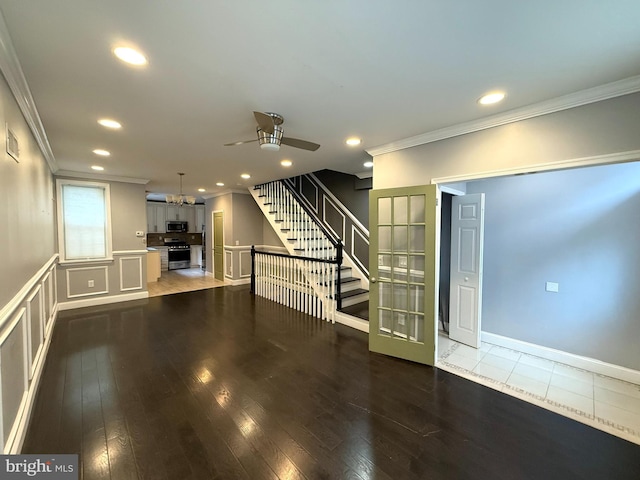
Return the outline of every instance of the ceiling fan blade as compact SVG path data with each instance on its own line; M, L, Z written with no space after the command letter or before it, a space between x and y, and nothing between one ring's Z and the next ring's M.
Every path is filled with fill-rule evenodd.
M315 143L302 140L294 138L286 137L282 137L281 142L283 144L297 148L303 149L311 151L315 151L321 146Z
M254 116L260 128L265 132L269 134L274 134L274 121L273 117L265 113L261 112L254 111Z
M258 141L257 139L251 139L253 140L249 140L234 142L223 145L226 146L234 146L243 144L248 143L250 143Z

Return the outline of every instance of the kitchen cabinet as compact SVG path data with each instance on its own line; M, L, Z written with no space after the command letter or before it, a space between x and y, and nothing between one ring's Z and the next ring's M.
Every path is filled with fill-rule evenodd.
M195 227L194 231L198 233L202 233L205 222L205 205L195 205Z
M167 218L166 215L166 205L161 203L147 202L147 233L165 233L166 223Z
M157 282L161 274L161 256L159 251L154 249L149 249L147 253L147 282Z
M147 202L147 233L166 233L166 220L184 221L188 222L188 231L194 233L202 233L202 227L205 221L205 205L169 205L158 202Z
M194 267L198 267L202 266L202 246L200 245L192 245L191 248L191 266Z
M168 271L168 247L153 247L156 248L160 253L160 263L161 271Z

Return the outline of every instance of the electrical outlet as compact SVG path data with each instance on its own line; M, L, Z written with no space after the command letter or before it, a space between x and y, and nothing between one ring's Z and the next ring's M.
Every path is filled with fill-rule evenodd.
M94 280L88 280L88 287L92 288L93 286L94 288Z
M144 231L136 231L136 237L144 237Z
M559 292L559 284L554 282L546 282L545 286L545 290L548 292L552 292L557 293Z

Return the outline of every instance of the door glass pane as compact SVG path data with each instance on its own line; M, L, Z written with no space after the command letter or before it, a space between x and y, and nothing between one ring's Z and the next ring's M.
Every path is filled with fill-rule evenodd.
M424 285L410 285L409 287L410 297L409 310L416 312L424 313Z
M404 224L408 223L407 220L408 217L407 198L405 195L400 197L394 197L393 210L393 224Z
M378 226L378 247L380 251L391 251L391 226Z
M407 314L400 312L394 312L394 328L393 330L394 336L406 339L407 337Z
M393 285L393 302L394 300L393 306L394 310L407 310L407 285L395 283Z
M391 224L391 197L378 198L378 224Z
M391 258L392 258L390 254L378 254L378 277L381 279L391 279Z
M417 342L424 343L424 315L410 314L409 317L409 330L410 340Z
M425 223L425 195L418 195L416 196L410 196L410 223Z
M413 225L409 227L410 235L410 240L409 240L411 252L424 252L425 238L425 225Z
M378 302L379 307L388 308L392 308L391 295L391 283L381 282L378 284L379 292L379 304Z
M425 261L423 255L409 255L410 282L416 282L420 283L424 281L424 273Z
M407 226L394 226L393 229L394 241L393 246L394 251L399 252L407 252Z
M383 335L390 335L392 328L392 314L390 310L378 309L379 319L379 333Z
M406 282L407 280L407 255L394 255L394 268L393 272L394 280Z

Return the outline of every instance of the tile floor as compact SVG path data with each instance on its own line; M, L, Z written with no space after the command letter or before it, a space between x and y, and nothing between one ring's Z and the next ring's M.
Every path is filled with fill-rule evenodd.
M591 372L483 342L480 349L475 349L451 340L441 332L438 343L439 354L438 367L555 412L636 443L640 445L640 386Z
M198 267L198 268L183 269L167 271L162 271L160 279L156 282L149 282L147 286L150 297L171 294L217 287L225 285L224 281L216 280L211 273L205 271Z

